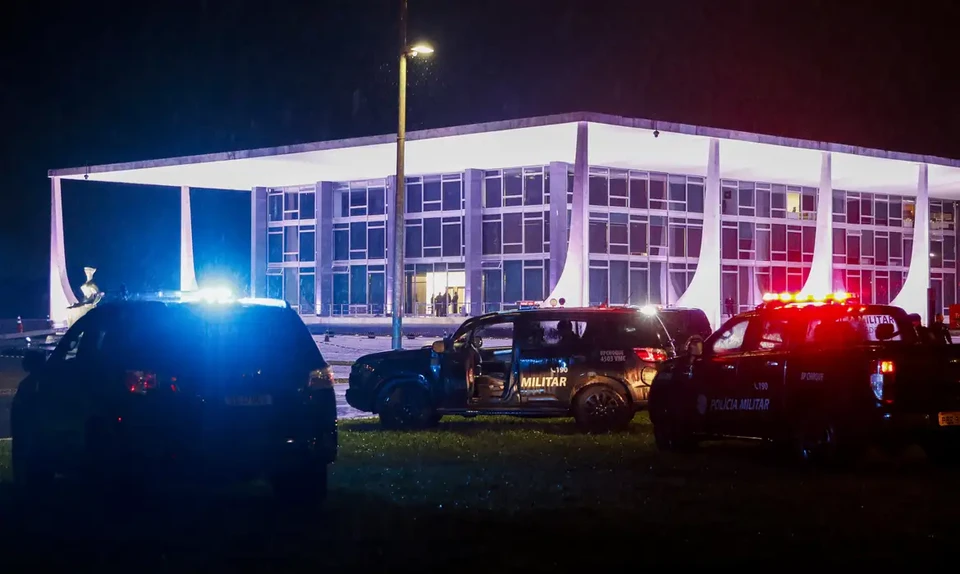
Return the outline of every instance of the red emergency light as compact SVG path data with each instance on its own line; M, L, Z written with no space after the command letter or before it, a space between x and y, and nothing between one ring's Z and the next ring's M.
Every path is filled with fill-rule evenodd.
M843 304L856 302L857 298L854 294L842 291L838 291L834 293L820 295L810 294L802 292L794 293L787 292L779 293L767 293L763 295L763 303L757 307L781 306L790 303L809 303L832 304Z

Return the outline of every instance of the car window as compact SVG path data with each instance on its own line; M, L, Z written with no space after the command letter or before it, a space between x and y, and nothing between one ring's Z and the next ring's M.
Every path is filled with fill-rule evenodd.
M877 327L881 324L888 323L894 325L896 334L891 341L901 341L907 326L899 324L894 316L886 313L871 313L817 318L810 321L807 325L804 342L822 344L852 344L881 341L876 336Z
M716 340L713 341L711 349L714 354L724 354L738 352L742 350L746 332L749 324L749 318L744 318L726 327Z
M789 321L782 319L766 319L762 321L760 330L756 342L751 347L755 350L769 351L782 349L786 347L788 337Z
M628 348L658 348L665 349L669 344L669 337L659 319L654 316L623 314L605 314L595 314L537 320L533 318L524 318L518 325L517 341L520 348L526 350L557 348L581 349L587 352L605 348L619 349Z
M506 320L499 320L479 325L472 333L471 340L475 341L480 340L484 349L503 349L513 347L514 327L512 320Z
M577 345L582 341L582 337L587 325L586 321L565 319L551 320L533 320L525 318L519 322L517 340L519 348L523 350L530 350L563 347L569 347Z

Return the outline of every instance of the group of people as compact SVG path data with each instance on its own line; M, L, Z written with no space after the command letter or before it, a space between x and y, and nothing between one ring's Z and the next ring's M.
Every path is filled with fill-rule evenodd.
M934 322L929 328L921 325L921 317L918 313L913 313L909 316L920 338L927 342L935 344L952 344L952 338L950 334L949 328L944 322L944 315L937 313Z
M452 295L447 291L438 294L431 299L434 310L434 314L439 317L442 316L447 316L449 312L456 316L459 311L459 299L458 294L455 290Z

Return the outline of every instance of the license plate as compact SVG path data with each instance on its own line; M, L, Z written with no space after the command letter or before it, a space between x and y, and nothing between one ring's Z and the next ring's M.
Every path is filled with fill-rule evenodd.
M255 395L253 396L228 396L225 400L226 404L230 406L266 406L272 404L272 395Z
M938 412L939 426L960 426L960 412Z

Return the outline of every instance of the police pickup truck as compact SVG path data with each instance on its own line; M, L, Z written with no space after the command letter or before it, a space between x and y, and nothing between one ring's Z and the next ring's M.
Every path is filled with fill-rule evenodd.
M654 309L599 308L567 309L528 310L496 313L469 319L450 337L420 349L382 352L361 357L352 367L345 399L357 410L376 413L386 428L419 428L434 424L445 414L475 415L484 414L527 416L573 416L585 431L603 431L623 428L644 405L658 364L675 355L673 343Z
M649 408L657 445L661 450L685 451L703 439L730 437L769 439L790 447L800 460L841 461L874 442L920 443L932 458L953 459L960 445L960 347L952 345L935 345L921 340L904 309L885 305L864 305L845 294L817 299L785 295L767 298L757 309L731 318L689 357L677 358L662 364L651 388Z

